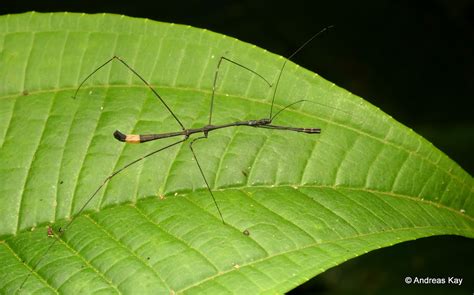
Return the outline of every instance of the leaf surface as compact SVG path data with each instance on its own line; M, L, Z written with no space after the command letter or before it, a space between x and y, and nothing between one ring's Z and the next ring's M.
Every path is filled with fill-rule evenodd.
M0 290L5 293L141 293L271 293L287 291L329 268L369 251L401 242L434 235L449 234L474 237L473 178L454 162L424 139L365 101L291 62L285 67L275 100L275 111L301 99L313 101L293 105L274 119L276 125L323 129L320 135L244 127L223 129L209 133L209 139L195 142L195 150L225 219L223 225L186 142L140 162L114 177L80 214L76 216L93 192L110 174L137 158L178 140L172 138L139 145L127 145L114 140L111 134L117 129L126 133L143 134L179 131L179 125L145 85L119 62L112 63L97 72L80 90L76 99L71 98L82 80L112 56L119 56L151 83L187 128L198 128L208 124L209 106L216 65L223 55L257 72L270 81L275 81L285 59L232 38L196 28L113 15L55 14L28 14L0 16L0 231L2 238L0 245ZM213 125L268 117L273 91L257 76L225 61L221 66L213 115ZM60 237L47 237L49 224L58 233L72 218L73 222Z

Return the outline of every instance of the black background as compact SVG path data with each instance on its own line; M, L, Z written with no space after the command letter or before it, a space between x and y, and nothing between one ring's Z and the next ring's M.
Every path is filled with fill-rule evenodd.
M293 59L296 63L319 74L340 86L364 98L429 140L471 174L474 170L474 125L472 103L474 96L474 0L451 1L447 0L429 1L300 1L196 1L99 1L12 1L1 4L0 14L17 13L33 10L42 12L63 11L94 13L101 12L115 13L167 22L179 23L207 29L234 37L282 55L287 56L312 35L328 25L336 26L307 47ZM417 294L474 294L474 244L472 240L458 237L433 237L405 243L372 252L343 264L321 275L295 290L295 293L355 294L398 294L402 292ZM464 278L463 286L408 286L403 281L405 276L436 277L456 276Z

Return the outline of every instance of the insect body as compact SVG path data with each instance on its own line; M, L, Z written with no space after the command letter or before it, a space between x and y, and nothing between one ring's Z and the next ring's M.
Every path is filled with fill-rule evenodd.
M116 139L122 142L129 143L142 143L166 138L177 137L181 138L174 142L149 153L127 164L106 177L101 184L97 187L75 215L76 216L80 215L97 194L104 186L108 182L115 176L129 167L145 159L162 151L178 145L190 139L192 135L199 134L201 135L190 140L189 146L201 175L208 191L212 199L223 224L225 224L224 217L220 209L201 166L200 162L193 148L193 144L199 140L208 138L209 133L221 129L233 127L247 127L298 132L309 134L317 134L321 133L321 128L307 128L277 125L273 124L273 120L284 110L296 104L308 101L306 100L299 100L286 106L275 113L273 108L278 86L283 70L287 62L306 45L320 34L327 30L329 26L314 35L285 60L282 66L274 86L260 74L249 68L223 56L219 59L214 76L214 81L212 89L208 124L200 128L186 128L179 118L171 109L161 96L141 75L118 56L114 56L90 73L79 85L72 98L76 98L79 91L86 81L101 69L113 61L117 61L123 65L142 81L172 116L181 128L179 131L166 133L144 134L125 134L117 130L113 134ZM264 118L245 121L238 121L220 125L212 125L212 118L216 85L220 67L223 61L225 61L237 66L257 76L270 87L273 87L273 93L270 107L269 116ZM75 219L73 217L56 235L50 226L47 232L48 237L52 237L56 236L56 238L46 250L43 257L47 255L49 251L55 243L67 229ZM247 236L251 233L246 228L242 233ZM20 290L31 273L30 273L21 284ZM41 259L32 268L36 268Z

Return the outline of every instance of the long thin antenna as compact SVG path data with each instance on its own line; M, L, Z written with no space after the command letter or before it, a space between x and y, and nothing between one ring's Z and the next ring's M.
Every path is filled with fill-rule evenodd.
M289 104L284 107L274 114L272 118L269 118L273 121L275 118L275 117L288 108L294 105L299 103L306 102L319 105L321 106L335 110L339 112L342 112L348 115L354 116L354 114L348 112L325 104L304 99L302 99L295 102Z
M273 94L272 99L270 110L270 114L268 118L272 118L274 101L275 99L279 83L280 80L283 72L283 70L289 60L290 60L309 43L315 39L315 38L323 33L329 29L334 27L333 25L323 28L322 30L315 34L290 55L284 62L279 73L275 86Z

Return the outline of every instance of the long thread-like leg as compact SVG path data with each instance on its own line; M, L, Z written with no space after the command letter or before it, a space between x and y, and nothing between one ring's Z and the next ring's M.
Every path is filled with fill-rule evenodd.
M153 93L157 98L165 107L177 122L184 131L186 129L182 123L168 105L162 98L158 93L140 74L123 60L119 57L118 56L114 56L108 60L92 72L82 81L77 89L74 94L73 98L76 98L78 92L85 82L97 72L111 62L115 60L117 60L128 69L146 85Z
M209 121L209 125L212 125L212 120L213 106L216 88L218 76L220 68L222 61L226 61L230 63L240 67L254 74L258 77L262 79L269 87L272 87L272 84L266 79L261 75L253 70L245 66L234 61L223 56L221 56L218 63L214 76L210 106Z
M79 210L62 229L59 233L55 235L55 240L51 242L51 243L47 248L44 253L38 261L38 262L34 264L31 270L25 278L20 286L19 290L21 290L24 285L32 273L37 267L39 264L49 252L61 236L73 222L76 216L78 216L84 211L87 206L104 186L108 182L115 176L127 168L159 152L186 141L189 137L185 137L185 138L149 153L127 164L114 172L106 178L104 180L100 186L96 189Z
M191 151L198 167L202 177L211 196L219 214L223 224L225 224L223 216L220 210L216 200L211 189L210 188L209 184L205 176L199 161L194 150L192 145L198 140L207 138L207 134L204 136L198 137L192 140L189 145Z

